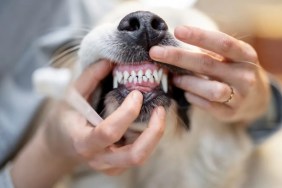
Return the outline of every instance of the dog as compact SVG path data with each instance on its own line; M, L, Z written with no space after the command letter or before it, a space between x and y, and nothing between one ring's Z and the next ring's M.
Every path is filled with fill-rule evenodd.
M164 136L151 157L143 166L131 169L119 177L110 177L91 171L83 170L73 175L67 187L80 188L94 187L117 188L154 188L158 187L167 188L175 187L180 188L238 188L249 187L247 170L248 170L253 150L252 143L243 126L232 125L219 121L211 115L195 106L187 105L183 99L183 92L173 87L169 80L171 73L184 73L185 70L158 62L152 61L148 54L150 47L157 45L179 46L191 50L200 50L195 47L184 44L174 38L171 31L176 26L182 24L190 25L212 30L217 30L216 24L201 12L194 9L188 9L183 11L167 8L159 8L143 7L136 3L126 3L111 13L105 18L83 38L78 51L78 61L82 69L102 59L110 60L114 66L113 73L104 80L99 92L93 98L96 103L92 106L103 111L105 116L111 114L122 102L130 90L137 89L143 93L144 99L140 115L124 136L124 144L131 142L130 132L140 132L145 129L151 113L155 106L164 106L167 111L167 127ZM106 99L97 104L97 99Z

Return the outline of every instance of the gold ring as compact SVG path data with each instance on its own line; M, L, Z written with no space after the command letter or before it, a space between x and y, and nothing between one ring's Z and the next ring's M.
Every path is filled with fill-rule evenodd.
M225 104L229 103L232 99L234 95L234 91L232 87L229 85L228 85L230 88L231 92L229 98L227 100L223 102Z

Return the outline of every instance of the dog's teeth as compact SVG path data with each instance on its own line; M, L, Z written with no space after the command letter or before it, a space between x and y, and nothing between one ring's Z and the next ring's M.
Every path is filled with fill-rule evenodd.
M136 72L135 71L131 71L131 75L134 79L136 76Z
M152 75L152 71L148 69L147 71L146 69L145 75L149 80Z
M134 84L136 84L138 80L136 76L135 76L133 80Z
M123 76L121 72L117 72L117 79L120 84Z
M142 80L142 75L140 78L138 75L138 83L141 84L143 79Z
M161 80L163 72L163 70L161 68L158 72L159 81L160 80Z
M129 83L132 83L133 81L133 77L131 75L128 79Z
M114 89L118 87L118 81L117 76L114 76L113 85L113 87Z
M149 79L150 83L154 83L154 79L152 75L149 77Z
M123 72L124 81L128 81L127 80L129 77L130 76L128 72L126 71Z
M143 81L146 82L148 81L148 78L145 76L143 76Z
M168 84L167 75L165 74L163 74L161 81L162 87L165 93L169 92L168 91Z
M140 70L138 72L138 77L141 78L142 78L143 74L143 72L144 71Z
M160 76L159 78L157 70L155 70L153 71L153 75L154 77L156 82L159 83L160 81Z

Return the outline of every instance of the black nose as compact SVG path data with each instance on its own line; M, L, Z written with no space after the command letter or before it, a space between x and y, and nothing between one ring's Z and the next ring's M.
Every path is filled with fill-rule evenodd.
M166 33L168 29L167 25L163 19L156 15L150 12L146 11L138 11L129 14L122 19L119 24L117 30L122 31L124 40L131 44L136 44L141 46L147 50L148 50L153 46L158 44L164 38Z

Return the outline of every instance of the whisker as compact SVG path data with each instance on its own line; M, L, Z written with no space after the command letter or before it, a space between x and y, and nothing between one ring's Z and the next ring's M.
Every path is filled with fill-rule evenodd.
M239 40L244 40L251 37L253 35L249 34L241 35L243 34L239 35L239 33L234 33L229 35Z
M70 56L69 58L67 57L77 51L80 47L80 45L75 45L77 46L74 46L63 51L54 56L50 61L50 64L53 66L57 67L61 65L63 57L64 58L67 58L69 59L74 56ZM65 62L66 59L64 59Z

